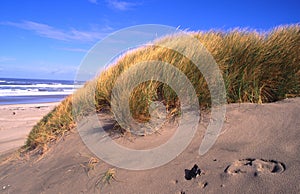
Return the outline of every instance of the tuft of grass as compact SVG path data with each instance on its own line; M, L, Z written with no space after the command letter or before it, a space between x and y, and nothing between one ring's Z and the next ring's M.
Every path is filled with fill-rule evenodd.
M242 102L263 103L271 102L283 99L287 97L293 97L300 96L300 26L298 24L287 26L280 26L268 32L261 33L237 29L229 32L216 31L204 32L189 32L189 34L199 40L202 44L211 54L219 66L222 73L225 84L227 99L228 103ZM117 61L104 71L95 79L88 82L72 96L67 97L62 103L35 125L30 133L25 146L25 150L32 150L38 148L43 150L47 148L48 143L56 140L66 132L74 128L77 120L93 111L111 110L111 98L112 90L116 82L120 75L131 67L142 62L155 60L158 61L163 61L172 65L179 69L190 81L195 89L199 102L201 108L208 108L211 103L209 90L206 81L193 62L178 52L158 46L152 45L143 47L138 48L123 55ZM129 102L130 110L133 118L141 122L145 122L149 120L150 115L149 110L149 105L154 101L160 101L166 106L168 112L176 115L180 113L180 102L177 95L170 86L155 80L151 80L138 85L131 94ZM173 45L179 50L184 50L192 55L197 55L190 45L180 39L180 35L174 35L157 40L158 43L168 42ZM176 76L170 72L163 72L170 77ZM129 90L125 85L119 92ZM121 98L118 103L128 100ZM72 110L72 104L77 105Z
M96 186L100 186L101 187L107 184L110 184L112 180L116 181L116 170L113 168L109 168L103 175L96 183Z
M36 149L41 154L48 149L48 144L58 139L63 136L63 134L69 131L75 127L74 118L72 114L72 96L70 96L63 100L61 104L56 107L49 113L42 118L33 128L29 134L26 142L22 149L22 150L26 151L30 151Z
M99 159L94 157L90 157L88 161L89 162L87 162L83 164L80 165L84 168L84 169L87 174L88 178L89 177L89 173L90 171L95 169L96 165L99 163Z

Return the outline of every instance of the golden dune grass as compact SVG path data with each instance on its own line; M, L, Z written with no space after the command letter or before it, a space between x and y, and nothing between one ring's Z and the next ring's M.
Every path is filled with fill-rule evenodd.
M299 96L300 92L300 25L291 25L278 27L268 32L262 33L237 29L229 32L212 31L208 32L189 32L190 35L198 39L212 55L219 66L222 72L226 90L228 103L243 102L261 103L277 101L285 98ZM143 61L156 60L164 61L175 66L188 77L195 89L198 97L200 106L206 108L210 106L210 94L205 79L194 64L188 59L177 52L157 46L146 46L129 52L120 57L117 62L101 73L97 79L86 83L84 87L80 89L72 96L67 97L61 104L34 126L30 134L24 147L25 150L32 150L36 148L45 149L48 143L56 139L75 127L75 120L88 113L96 107L96 111L100 111L104 109L110 110L111 97L112 89L117 78L127 69L133 65ZM133 92L130 98L130 109L134 118L141 121L146 121L150 118L148 108L150 103L157 100L163 102L166 106L169 112L175 112L171 110L179 110L180 103L176 94L169 86L160 82L153 80L139 85ZM184 49L191 53L195 52L185 42L181 41L179 36L166 37L156 41L174 41L174 43L179 49ZM72 102L77 104L75 109L72 110Z

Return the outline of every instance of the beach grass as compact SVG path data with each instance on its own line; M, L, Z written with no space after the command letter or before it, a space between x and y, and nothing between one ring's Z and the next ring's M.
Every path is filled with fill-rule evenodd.
M109 168L96 183L96 186L100 186L100 187L105 185L106 184L110 184L112 180L116 181L117 180L116 177L116 169L114 168Z
M300 96L300 25L281 26L266 32L258 32L251 30L236 29L228 32L217 31L201 32L186 32L198 40L211 54L220 68L225 84L227 103L241 103L245 102L258 103L268 103L291 97ZM186 75L195 89L201 108L209 108L211 104L210 94L206 80L193 62L178 52L155 45L149 45L128 52L121 56L116 62L112 64L95 79L88 82L71 96L67 97L63 102L34 126L28 137L24 150L31 150L38 148L45 150L47 145L75 127L77 120L93 111L111 110L111 94L117 79L124 72L134 65L146 61L158 60L166 62L174 66ZM174 90L168 85L158 81L150 80L136 86L130 96L129 103L131 114L137 121L144 122L150 120L149 105L155 101L160 101L165 105L169 113L180 112L180 102ZM183 49L193 55L194 50L186 42L182 41L179 35L162 38L157 42L169 41L179 49ZM174 76L170 71L165 74L170 77ZM121 103L128 99L119 99ZM121 89L125 91L129 89L125 87ZM73 104L76 103L75 110Z

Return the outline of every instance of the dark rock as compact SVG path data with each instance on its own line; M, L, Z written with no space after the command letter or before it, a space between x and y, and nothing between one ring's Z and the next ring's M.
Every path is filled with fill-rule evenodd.
M202 173L201 172L201 171L197 164L195 164L191 170L185 169L185 178L188 180L192 180L190 179L195 178Z

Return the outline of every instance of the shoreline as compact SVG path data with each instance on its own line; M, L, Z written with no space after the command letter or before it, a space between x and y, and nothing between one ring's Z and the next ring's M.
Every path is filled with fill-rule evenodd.
M55 106L61 103L59 102L42 102L40 103L28 103L12 104L0 104L0 109L4 109L21 108L29 108L44 107Z
M35 96L0 96L0 106L3 105L7 105L24 104L36 104L53 103L60 102L65 99L68 95L37 95Z
M24 104L20 104L0 105L0 155L2 155L13 150L15 150L22 146L25 142L29 133L34 125L47 114L56 106L61 102L52 102L50 103L38 103Z

